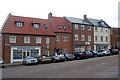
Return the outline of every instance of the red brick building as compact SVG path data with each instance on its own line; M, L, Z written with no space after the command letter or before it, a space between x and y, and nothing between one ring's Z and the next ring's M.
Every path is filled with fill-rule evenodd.
M69 26L72 32L72 52L79 51L85 51L94 50L94 26L90 23L87 21L83 19L70 17L63 17L66 19L67 23Z
M71 31L68 24L66 22L65 18L61 17L56 17L52 16L52 13L49 13L48 15L48 19L51 23L53 28L53 30L56 35L56 50L54 51L58 52L61 51L59 52L66 53L72 53L72 40Z
M111 48L118 48L120 51L120 28L111 28Z
M55 48L56 44L55 46L56 35L53 31L52 26L49 21L50 20L35 18L26 17L14 16L10 14L9 15L3 26L2 30L1 34L2 32L2 44L3 42L2 46L3 50L2 51L3 56L2 57L5 61L6 62L11 62L9 63L17 62L21 62L23 59L23 57L28 56L36 56L44 54L48 55L52 55L50 54L54 53Z

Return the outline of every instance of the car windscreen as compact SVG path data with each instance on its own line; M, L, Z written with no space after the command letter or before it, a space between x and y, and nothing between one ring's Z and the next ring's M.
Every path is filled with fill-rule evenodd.
M2 61L1 57L0 60L1 61Z
M102 51L97 51L99 52L103 52L105 50L100 50Z
M95 53L97 53L97 51L92 51Z
M26 57L26 59L34 59L34 57Z

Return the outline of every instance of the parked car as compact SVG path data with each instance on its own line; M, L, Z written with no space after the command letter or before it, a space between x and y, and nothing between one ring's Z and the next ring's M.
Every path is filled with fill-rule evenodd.
M110 49L110 51L112 55L117 54L119 54L119 50L117 49Z
M72 54L68 53L70 54L66 53L63 55L65 56L65 60L73 60L75 58L74 54Z
M37 64L38 61L37 58L36 58L29 56L25 56L27 57L23 58L23 64L29 65L30 64Z
M110 55L111 54L109 50L107 50L103 49L97 52L103 53L103 55Z
M96 55L97 57L100 56L104 56L104 54L96 51L89 51L93 54L94 58Z
M65 57L64 54L60 53L53 53L51 56L52 63L53 61L55 63L57 61L65 61Z
M80 59L86 58L87 56L87 54L83 53L80 51L78 52L76 52L74 53L75 59L79 60Z
M47 62L51 62L51 57L47 55L42 55L37 57L38 61L38 63Z
M82 53L86 54L87 58L93 57L93 54L89 51L85 51Z
M5 67L4 64L4 59L3 61L1 57L0 59L0 67L4 68Z

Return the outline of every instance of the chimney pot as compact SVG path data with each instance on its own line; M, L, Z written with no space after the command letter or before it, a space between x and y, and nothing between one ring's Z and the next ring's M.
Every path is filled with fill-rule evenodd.
M51 11L48 15L48 19L51 18L52 18L52 14Z
M84 19L88 18L87 17L86 13L84 16Z

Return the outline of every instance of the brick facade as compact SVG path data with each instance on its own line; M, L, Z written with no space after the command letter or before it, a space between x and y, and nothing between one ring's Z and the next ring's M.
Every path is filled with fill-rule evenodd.
M56 40L55 36L47 36L33 35L29 35L15 34L2 34L3 37L2 42L6 45L2 45L3 49L4 47L3 51L4 55L3 53L3 58L5 61L6 62L10 62L11 50L11 46L41 46L41 55L45 55L46 54L46 50L50 51L49 52L49 54L50 56L53 52L54 54L55 46L55 38ZM11 43L9 42L10 36L16 36L16 43ZM24 43L24 37L30 37L30 43ZM36 37L41 37L41 43L36 43ZM49 45L49 49L47 48L46 39L47 38L49 38L50 41L48 45Z
M120 28L111 28L111 48L118 48L120 51Z

